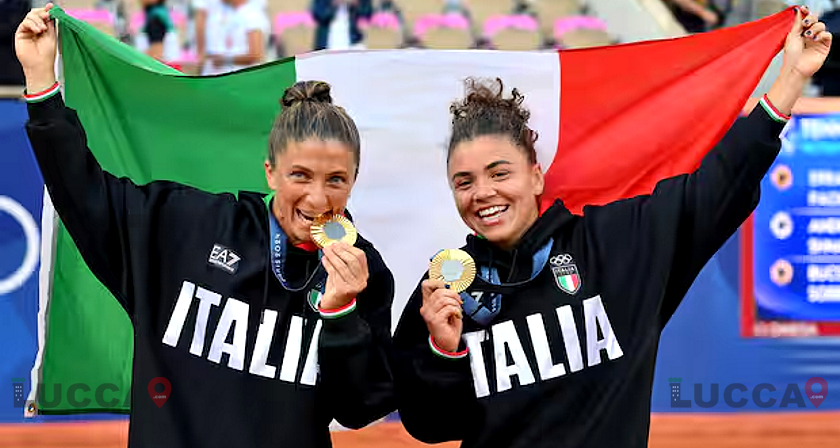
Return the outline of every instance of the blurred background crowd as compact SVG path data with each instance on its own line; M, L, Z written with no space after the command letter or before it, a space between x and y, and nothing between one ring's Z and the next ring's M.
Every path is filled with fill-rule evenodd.
M192 74L216 74L315 50L418 48L445 49L494 49L511 51L569 49L624 42L601 15L605 7L593 8L594 0L56 0L57 4L76 17L160 60ZM635 0L647 8L658 8L670 17L679 30L670 34L698 33L755 19L783 10L791 1L773 0ZM45 0L0 0L0 66L13 66L12 36L16 25L31 6L45 4ZM823 15L830 28L840 0L810 0L804 2ZM0 84L18 84L15 73L6 73Z

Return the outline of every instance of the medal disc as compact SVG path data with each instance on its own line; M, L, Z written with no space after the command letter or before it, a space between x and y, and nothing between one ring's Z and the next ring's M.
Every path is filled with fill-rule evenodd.
M357 237L357 231L353 224L345 216L338 214L325 214L316 218L310 230L313 241L321 248L325 247L338 241L342 241L352 246L355 244Z
M465 291L471 284L475 278L476 272L476 267L473 258L465 251L458 249L447 249L441 251L434 257L430 263L429 272L429 278L440 280L451 287L450 288L458 293Z

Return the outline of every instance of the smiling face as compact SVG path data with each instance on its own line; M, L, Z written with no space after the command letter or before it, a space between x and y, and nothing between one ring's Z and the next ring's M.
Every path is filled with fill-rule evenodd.
M312 222L318 215L329 212L343 213L345 208L355 179L356 165L353 153L346 144L333 140L308 139L301 142L289 141L284 151L276 154L274 167L269 161L265 162L266 177L269 185L276 195L272 205L272 211L289 240L293 244L311 241L310 229Z
M448 162L448 174L456 205L463 220L468 227L503 249L510 249L516 245L523 235L539 216L538 199L544 189L544 177L539 165L529 161L524 149L517 147L505 136L487 135L463 141L453 148Z

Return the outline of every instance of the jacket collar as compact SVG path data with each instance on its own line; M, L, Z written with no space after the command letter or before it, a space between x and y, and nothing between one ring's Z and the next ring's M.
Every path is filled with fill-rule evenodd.
M535 222L525 233L512 251L505 251L499 248L485 238L475 235L468 235L466 249L480 265L495 265L503 271L509 272L508 281L516 281L519 276L530 274L533 255L548 242L551 238L560 233L574 221L576 216L570 212L560 200L556 200Z

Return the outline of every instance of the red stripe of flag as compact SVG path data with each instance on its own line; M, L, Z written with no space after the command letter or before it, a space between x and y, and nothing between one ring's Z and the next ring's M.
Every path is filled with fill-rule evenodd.
M651 192L658 180L695 170L704 156L725 133L738 116L772 59L781 49L796 15L791 8L761 20L730 28L681 38L580 50L564 50L559 52L561 80L559 145L554 159L547 172L543 208L559 197L572 212L579 213L585 204L600 204Z

